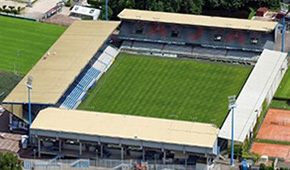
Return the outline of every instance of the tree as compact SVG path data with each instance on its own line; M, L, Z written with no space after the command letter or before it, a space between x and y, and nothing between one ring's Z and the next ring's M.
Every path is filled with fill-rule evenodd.
M181 1L181 11L180 11L181 13L196 14L201 14L202 10L202 6L204 5L204 1L202 0L185 0Z
M0 153L0 169L3 170L21 170L22 168L19 162L18 158L11 153L5 153L7 154Z
M260 170L273 170L275 169L271 166L267 166L263 163L261 163L260 166Z

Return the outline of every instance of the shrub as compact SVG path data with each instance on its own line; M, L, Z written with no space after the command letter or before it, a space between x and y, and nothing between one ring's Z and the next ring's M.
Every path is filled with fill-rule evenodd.
M3 12L8 13L6 14L10 13L10 10L9 9L4 9Z
M11 153L5 153L7 154L0 153L0 169L3 170L21 170L22 168L18 159L18 158Z
M9 8L11 11L16 7L13 6L9 6Z
M71 3L70 0L66 2L65 5L67 7L71 7Z

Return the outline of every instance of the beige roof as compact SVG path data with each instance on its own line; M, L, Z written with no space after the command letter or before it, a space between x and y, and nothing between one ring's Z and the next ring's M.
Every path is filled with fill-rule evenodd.
M116 28L119 24L119 22L85 21L75 21L53 45L43 57L38 62L32 69L13 90L3 102L10 103L27 103L27 89L25 85L28 75L33 76L33 89L31 95L31 102L34 103L55 104L60 98L81 71L98 50L99 48L108 37Z
M159 22L179 24L190 25L202 26L209 27L216 27L225 28L238 29L258 31L263 31L265 32L274 30L276 26L278 23L277 22L263 21L243 19L239 19L219 17L204 16L200 15L180 14L164 12L145 11L139 10L125 9L117 16L122 19L135 20L149 21L154 22Z
M104 113L73 110L66 110L55 108L49 108L41 111L40 112L32 124L31 128L37 130L43 130L63 132L81 134L120 138L136 140L135 136L140 140L146 141L185 145L191 146L208 147L212 148L219 132L219 130L215 125L209 124L188 122L163 119L141 117L124 115Z

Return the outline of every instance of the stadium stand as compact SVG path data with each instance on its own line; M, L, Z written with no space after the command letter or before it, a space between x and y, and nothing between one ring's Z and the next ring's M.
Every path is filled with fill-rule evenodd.
M174 53L177 52L175 53L187 54L191 54L192 52L192 46L178 45L172 45L168 44L164 46L163 51L165 52L169 52Z
M118 22L110 22L98 21L94 22L88 21L75 21L54 44L48 51L32 69L2 102L5 109L14 115L13 121L23 121L27 122L28 114L28 109L27 89L25 85L28 76L33 76L33 90L31 91L32 117L36 116L39 110L51 106L58 107L60 106L64 108L71 109L75 108L81 101L84 97L86 92L103 73L108 69L114 58L119 52L119 50L113 47L109 46L109 40L113 31L117 28L120 23ZM100 61L104 62L106 65L99 64Z
M80 74L79 78L77 78L73 84L75 84L76 85L70 87L68 94L65 98L61 100L60 108L71 109L75 109L82 101L88 89L92 88L92 87L99 79L103 74L105 72L109 69L118 53L119 53L119 49L117 49L109 45L106 48L93 65L89 66L89 69L87 69ZM61 101L64 100L63 102Z
M275 92L279 85L285 73L288 68L287 63L287 53L283 53L269 50L265 49L259 58L257 63L240 93L236 101L237 105L234 112L235 118L234 133L235 131L234 137L235 141L240 142L244 142L248 138L252 137L254 128L258 119L257 119L260 115L263 110L264 103L270 104ZM231 139L231 126L232 114L228 114L228 115L223 125L222 125L219 137L225 139Z
M270 22L228 18L200 16L193 15L146 11L125 9L118 16L123 21L120 29L119 38L124 41L122 49L138 51L136 50L146 51L152 54L152 52L161 52L156 54L164 56L162 53L167 53L185 55L192 55L202 57L204 54L206 57L216 55L228 59L253 60L257 60L257 54L259 55L263 50L266 43L274 43L276 38L276 32L277 22ZM228 51L230 51L228 56Z
M142 50L143 49L153 51L161 51L164 45L159 43L154 43L144 42L136 41L134 42L133 43L132 48L134 49L138 49Z
M46 108L40 112L31 127L31 134L35 137L38 150L38 156L44 155L52 155L59 154L59 149L65 156L76 157L85 156L89 158L96 158L96 154L100 152L100 157L104 159L106 147L109 152L108 145L121 146L110 153L116 155L123 160L126 154L122 148L125 147L130 151L130 147L142 149L140 153L141 159L146 160L151 159L145 156L145 151L154 151L162 155L164 163L166 158L166 152L171 151L176 154L175 160L180 159L189 159L189 156L200 156L200 160L206 162L206 158L213 158L217 155L218 149L217 145L219 129L215 126L211 124L172 120L152 118L137 116L114 114L99 112L94 112L75 110L70 110L55 108ZM46 149L49 146L56 146L56 150ZM74 141L73 143L64 142L68 139ZM129 159L135 157L131 153ZM91 147L95 149L84 149ZM155 157L155 161L160 158ZM45 144L45 142L50 144ZM99 149L101 147L104 149Z
M193 48L193 53L201 55L203 54L212 55L226 56L227 55L227 51L229 50L222 49L218 49L208 48L202 47L196 46L198 47Z
M256 58L261 54L256 52L238 51L234 50L230 50L229 52L228 50L227 56L230 57L246 58Z
M127 40L122 43L121 49L127 51L134 51L138 53L143 53L143 54L163 56L171 57L175 54L175 57L187 57L192 58L207 59L215 61L229 62L233 62L241 64L250 64L255 63L259 56L261 52L247 51L228 49L214 48L190 45L167 44L165 43L142 42L138 41L127 41Z
M274 41L274 31L265 33L261 32L256 32L245 30L231 30L224 28L223 32L218 32L213 28L199 28L195 27L183 26L179 31L175 31L171 30L171 24L163 25L158 29L154 23L146 23L144 27L143 33L139 34L138 30L134 30L137 23L133 21L123 21L120 33L120 38L126 40L134 40L152 42L159 42L175 44L186 44L205 45L209 45L221 48L238 49L248 51L262 51L263 47L267 40ZM151 27L154 27L153 32Z

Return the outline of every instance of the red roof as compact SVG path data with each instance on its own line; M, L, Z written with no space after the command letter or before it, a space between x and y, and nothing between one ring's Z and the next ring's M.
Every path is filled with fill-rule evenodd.
M268 10L268 8L266 7L261 7L257 9L256 14L258 16L264 16L264 15Z
M264 12L265 14L268 10L268 8L266 7L261 7L257 9L257 13L259 11L260 12Z

